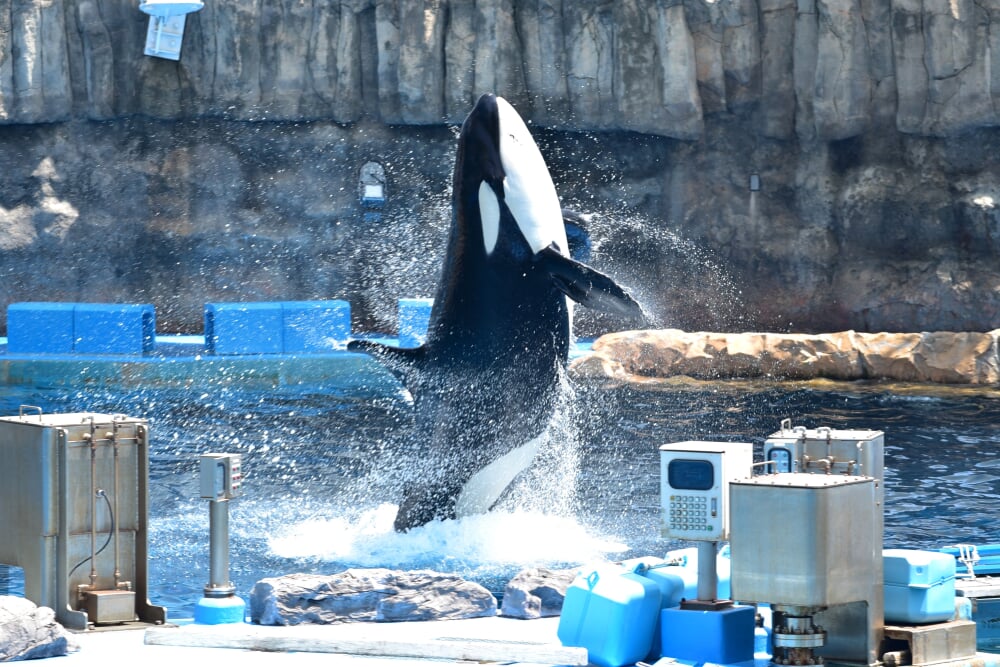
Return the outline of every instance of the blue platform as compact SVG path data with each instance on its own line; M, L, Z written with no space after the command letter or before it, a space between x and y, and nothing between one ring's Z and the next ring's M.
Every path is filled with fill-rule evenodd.
M345 350L349 338L371 339L390 346L401 345L398 338L373 334L351 334L350 305L342 300L295 301L206 304L206 334L155 334L156 315L152 305L27 302L11 304L7 309L8 337L0 337L0 385L26 385L43 389L88 386L189 386L193 383L238 384L247 387L314 386L333 387L366 395L396 395L400 382L370 355ZM407 333L402 346L415 347L424 339L433 299L402 300L400 329ZM569 351L572 358L589 351L590 341L577 341Z
M727 609L715 611L705 611L677 608L661 609L661 650L663 655L678 659L721 664L737 663L753 660L755 647L755 609L751 606L734 606Z

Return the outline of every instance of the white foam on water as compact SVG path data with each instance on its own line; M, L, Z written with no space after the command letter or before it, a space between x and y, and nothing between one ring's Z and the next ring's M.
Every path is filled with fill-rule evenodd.
M607 559L608 555L624 552L629 548L613 538L593 535L574 519L524 510L496 511L455 520L435 521L401 534L392 529L397 506L384 504L363 512L353 519L341 517L313 518L291 524L270 538L268 544L273 554L283 558L342 562L361 567L427 567L445 569L486 569L514 565L574 564Z

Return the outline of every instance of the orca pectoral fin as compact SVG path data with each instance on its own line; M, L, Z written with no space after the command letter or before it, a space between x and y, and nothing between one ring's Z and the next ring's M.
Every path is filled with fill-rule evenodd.
M347 351L367 353L383 364L393 375L405 385L410 374L418 364L425 354L425 350L423 346L416 348L398 348L367 340L350 340L347 345Z
M643 309L628 293L611 278L586 265L564 256L553 246L549 246L536 255L536 259L550 275L556 286L570 298L582 305L609 313L633 318L647 319Z
M563 220L567 238L569 255L574 259L581 262L589 261L592 246L587 226L589 216L570 209L563 208L562 212Z

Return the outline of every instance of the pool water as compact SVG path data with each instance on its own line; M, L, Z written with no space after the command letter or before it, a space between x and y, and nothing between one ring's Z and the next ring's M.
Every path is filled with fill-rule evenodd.
M540 463L490 515L436 523L400 535L391 530L395 510L392 481L378 474L410 424L410 403L404 393L361 395L314 387L241 390L233 385L200 389L39 390L0 386L0 414L16 414L20 404L40 405L46 412L122 413L151 420L150 599L168 608L170 618L189 618L208 578L208 506L198 496L198 456L209 451L241 453L245 476L244 495L230 504L231 578L244 598L258 579L294 572L336 572L348 567L428 568L458 573L500 593L506 581L524 566L572 566L584 562L652 554L683 546L659 536L659 444L693 439L753 441L758 449L786 416L800 426L884 430L886 447L886 547L934 548L957 543L1000 542L995 516L1000 496L1000 391L851 383L672 382L640 388L579 388Z

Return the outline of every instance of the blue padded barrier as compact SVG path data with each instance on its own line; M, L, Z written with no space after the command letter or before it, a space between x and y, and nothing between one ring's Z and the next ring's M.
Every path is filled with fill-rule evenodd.
M10 304L7 310L7 352L13 354L69 354L73 352L74 334L74 309L76 304L51 302L23 302Z
M149 304L113 304L77 303L74 310L74 341L73 352L79 354L112 354L141 355L153 353L155 347L155 308Z
M283 351L288 354L316 352L329 352L339 348L343 349L351 333L350 306L348 302L340 300L324 300L320 301L296 301L282 302L283 322Z
M400 348L417 348L425 342L431 312L434 299L424 298L422 299L398 299L398 336Z
M283 315L281 302L253 302L251 303L210 303L205 305L204 318L204 333L207 352L214 355L266 354L279 354L283 352Z
M109 354L138 355L151 354L155 348L155 308L149 304L118 304L39 302L12 303L8 308L8 354Z

